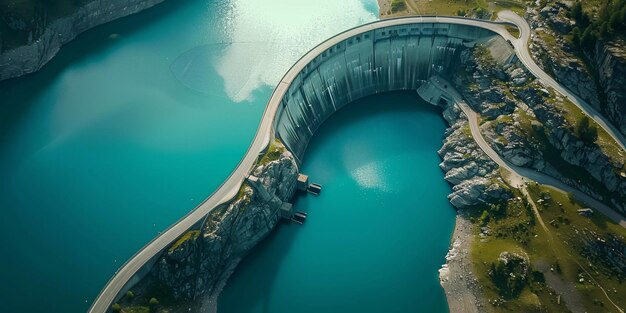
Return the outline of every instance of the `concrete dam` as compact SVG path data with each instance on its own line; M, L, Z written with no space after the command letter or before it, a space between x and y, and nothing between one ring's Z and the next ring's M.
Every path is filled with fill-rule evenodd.
M366 31L335 43L320 54L316 55L294 78L281 100L276 115L274 129L276 136L284 142L300 162L310 139L318 128L331 114L357 99L381 92L400 90L416 90L431 76L450 72L460 60L460 53L468 47L497 35L493 32L480 27L445 23L425 23L387 26Z
M322 123L336 111L356 100L377 93L400 90L416 90L433 75L450 75L460 61L462 52L478 43L494 39L504 43L511 38L503 23L453 17L436 17L432 16L392 19L366 24L339 34L315 47L293 65L276 87L266 107L255 137L245 156L227 180L207 199L139 251L118 270L101 292L92 305L89 312L105 312L148 273L163 253L181 236L201 223L217 209L234 202L242 185L251 174L274 139L279 138L293 155L298 164L302 163L304 153L311 138ZM514 56L513 49L507 48L509 57Z

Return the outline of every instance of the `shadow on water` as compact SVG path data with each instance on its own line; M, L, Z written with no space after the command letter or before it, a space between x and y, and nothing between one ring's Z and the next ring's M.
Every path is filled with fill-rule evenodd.
M269 299L268 294L271 289L283 259L290 249L298 230L302 226L292 223L281 221L272 232L255 247L250 252L237 267L224 289L227 290L230 285L243 286L243 290L239 290L235 293L226 291L221 293L218 303L218 313L261 312L271 313L269 310ZM248 281L249 277L255 277L254 281ZM231 306L226 307L221 303L227 303ZM259 310L254 310L254 308L262 308ZM261 268L263 271L256 271Z
M55 79L69 67L97 54L115 45L116 41L109 38L110 34L119 34L123 37L127 37L148 27L190 3L186 1L166 1L138 14L134 14L94 28L79 35L72 41L63 46L54 58L45 65L41 70L24 76L0 82L0 131L0 149L2 149L5 138L26 114L35 100L53 83Z

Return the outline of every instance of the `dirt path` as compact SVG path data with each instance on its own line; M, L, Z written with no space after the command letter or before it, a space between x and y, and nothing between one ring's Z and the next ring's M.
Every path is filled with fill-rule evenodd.
M609 295L606 291L593 277L567 250L563 245L562 247L563 242L554 240L555 237L545 224L541 216L536 204L528 192L526 184L519 189L527 199L533 209L534 215L548 236L550 245L553 251L555 256L566 255L583 271L594 284L597 287L603 292L607 300L616 308L618 312L625 313L617 304L613 302ZM567 288L560 290L556 290L559 288L559 284L549 285L558 292L564 295L569 293ZM584 308L570 308L571 311L576 312L584 312Z

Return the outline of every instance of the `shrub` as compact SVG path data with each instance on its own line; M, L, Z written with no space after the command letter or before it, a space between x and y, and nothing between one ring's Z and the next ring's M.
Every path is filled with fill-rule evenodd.
M489 222L489 213L486 209L482 214L480 218L480 223L483 227L484 226Z
M126 292L126 297L130 298L130 299L134 298L135 294L130 290Z
M391 4L391 8L392 12L395 12L402 11L406 10L406 5L405 0L393 0Z
M121 310L121 305L119 303L115 303L111 306L111 310L115 312L120 312Z
M598 136L596 127L590 124L590 120L588 116L583 116L576 126L576 135L584 142L588 144L595 142Z
M149 301L149 303L151 306L155 306L159 304L159 302L156 298L152 297Z
M491 270L490 274L493 282L498 289L501 295L510 298L517 296L519 294L526 284L528 271L528 260L521 255L514 253L506 252L502 252L496 262L491 264Z

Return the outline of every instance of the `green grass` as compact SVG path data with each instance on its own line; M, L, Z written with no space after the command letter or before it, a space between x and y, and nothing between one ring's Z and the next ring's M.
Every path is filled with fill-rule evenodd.
M587 170L583 167L570 164L564 161L559 150L551 144L548 138L548 134L549 130L542 127L536 128L532 126L532 122L537 119L522 110L516 108L517 120L519 123L520 133L525 136L527 140L536 143L541 151L545 161L551 164L559 173L568 178L585 183L586 185L606 199L614 198L618 201L625 201L624 197L609 191L604 184L592 177ZM604 130L591 119L592 125L598 129L598 138L595 143L599 146L603 154L607 155L615 166L616 171L624 170L624 162L625 158L624 153ZM560 101L556 101L556 94L554 90L549 89L549 94L544 100L559 110L566 121L573 129L585 115L580 109L567 99Z
M268 149L264 155L261 158L259 162L260 166L279 159L282 154L282 153L286 151L286 149L281 141L277 138L269 145Z
M150 308L147 306L132 306L130 307L122 308L121 313L150 313Z
M508 26L507 24L506 28L507 30L513 37L518 38L519 38L520 34L520 32L518 28L513 26Z
M192 230L194 231L189 231L182 235L168 250L169 254L170 253L174 251L180 246L184 243L189 240L194 240L198 238L200 234L200 230Z
M538 141L545 161L549 163L560 173L564 176L573 180L582 182L600 195L605 199L610 199L616 197L619 199L624 197L618 197L619 195L611 192L599 181L590 175L588 171L584 167L573 165L564 161L559 150L554 147L549 141L544 129L543 131L532 130L531 136Z
M626 304L626 300L618 296L626 293L626 283L620 283L616 276L601 264L588 261L575 247L580 246L578 239L580 235L576 230L586 229L595 233L604 238L610 233L626 238L626 230L600 214L588 218L578 215L576 210L582 207L578 204L570 201L567 195L539 185L534 185L529 188L530 194L536 204L539 199L550 199L539 205L541 218L547 223L554 220L556 226L548 225L551 234L546 233L535 220L534 214L524 200L524 196L517 191L512 191L523 200L508 201L504 210L500 209L498 215L492 215L486 224L489 228L491 234L485 238L481 238L477 226L471 250L471 257L476 277L480 285L486 308L498 312L563 312L567 310L563 299L557 304L557 293L544 282L538 279L530 279L519 295L493 304L495 299L502 299L502 296L489 275L491 264L496 261L501 252L505 251L521 253L528 255L532 270L555 268L557 263L560 270L553 273L576 288L580 294L582 304L585 312L612 312L610 305L599 288L590 282L578 283L579 275L582 271L580 265L593 274L593 278L606 289L610 291L612 300L622 307ZM489 208L474 208L471 218L475 223L479 222L479 216L483 210Z
M595 143L599 146L603 153L609 157L614 163L619 164L618 168L623 169L626 158L626 154L606 131L601 127L591 118L591 125L598 129L598 137ZM565 117L570 125L574 126L578 124L584 115L584 113L574 104L569 99L565 99L562 104L563 108L562 112L564 117Z
M550 252L544 236L535 224L534 216L522 199L506 203L500 214L491 218L487 224L492 233L483 240L480 236L477 228L471 250L472 261L477 280L482 287L481 291L488 309L498 312L537 312L539 306L545 312L558 312L563 311L562 305L558 305L551 289L542 282L529 279L527 284L517 296L500 301L496 304L488 304L503 297L489 275L491 264L497 260L500 254L505 251L528 255L531 262L531 272L533 268L533 262L546 257ZM520 192L514 191L516 197L521 196Z
M580 204L570 199L567 194L540 185L532 184L529 188L529 192L535 201L542 198L542 194L548 194L550 199L539 205L541 211L541 215L546 223L554 221L547 225L555 236L555 243L557 251L559 251L557 259L562 268L562 278L573 283L580 292L584 304L589 312L610 312L610 306L601 289L588 282L578 283L579 265L584 267L603 288L610 291L611 299L622 307L626 306L626 298L618 296L626 293L626 283L620 283L616 273L600 260L583 257L581 249L584 245L582 239L582 230L595 233L597 237L606 238L611 234L621 237L623 242L626 237L626 229L616 224L597 211L589 218L579 215L577 210L584 207ZM604 307L599 306L597 300L604 302Z
M512 10L523 15L525 8L525 6L522 1L507 0L503 1L481 0L405 0L409 1L408 6L413 11L418 11L413 14L422 15L443 15L456 16L460 10L468 14L471 11L479 9L495 12L506 9Z
M546 32L536 32L536 36L537 36L546 43L547 46L553 48L553 52L555 51L559 51L557 48L559 47L555 37L551 34Z
M394 13L395 13L407 10L407 5L405 1L406 0L392 0L391 7L391 12ZM410 1L412 0L408 0Z

